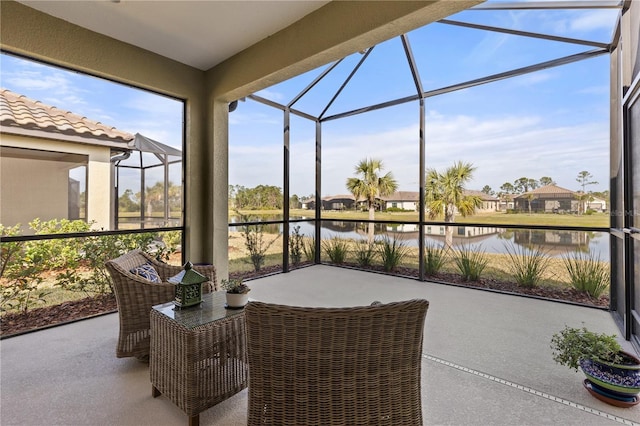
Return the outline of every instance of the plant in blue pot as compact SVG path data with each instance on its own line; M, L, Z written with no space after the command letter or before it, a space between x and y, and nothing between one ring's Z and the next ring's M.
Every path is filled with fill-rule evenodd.
M575 370L581 369L586 377L583 383L584 387L595 397L610 404L621 407L628 407L640 403L640 360L634 355L623 351L615 336L590 331L586 327L574 328L566 326L563 330L553 335L551 342L551 347L554 361Z

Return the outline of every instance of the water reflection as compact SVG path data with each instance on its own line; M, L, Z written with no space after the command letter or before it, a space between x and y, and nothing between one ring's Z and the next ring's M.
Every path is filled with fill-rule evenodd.
M506 253L506 245L510 241L519 246L528 248L540 246L552 256L559 257L567 253L576 252L592 252L603 261L609 261L609 239L607 233L583 231L533 230L519 230L489 227L463 226L459 225L447 227L427 224L425 228L425 241L444 245L448 230L453 246L470 245L480 247L488 253ZM367 238L368 223L358 222L330 221L324 220L321 227L321 239L336 237L359 240ZM418 247L419 229L417 224L376 223L374 228L376 237L388 236L389 238L402 240L407 246ZM307 236L313 236L315 232L314 222L298 222L290 226L300 226L300 233ZM277 233L282 231L282 224L265 225L265 233Z

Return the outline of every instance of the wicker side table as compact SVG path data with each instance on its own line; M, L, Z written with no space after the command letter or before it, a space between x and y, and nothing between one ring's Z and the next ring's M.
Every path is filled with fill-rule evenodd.
M246 340L244 310L235 310L225 309L225 292L214 292L203 296L203 301L200 306L177 310L172 302L154 306L150 314L151 328L150 375L153 396L165 395L189 416L189 426L199 425L199 413L239 392L247 386L248 368L246 350Z

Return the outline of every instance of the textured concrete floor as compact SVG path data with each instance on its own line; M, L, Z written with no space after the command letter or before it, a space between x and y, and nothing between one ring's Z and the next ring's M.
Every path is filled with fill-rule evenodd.
M590 396L582 385L583 376L553 362L549 345L552 334L568 325L578 327L584 325L597 332L618 333L609 313L599 310L417 281L326 266L313 267L251 281L251 297L256 300L306 306L338 306L365 305L374 300L385 302L423 297L430 301L425 330L422 385L424 423L430 425L640 425L640 406L624 409L605 404ZM165 397L152 398L148 366L133 359L119 359L114 356L119 323L117 313L0 341L0 425L186 425L187 417ZM247 400L245 391L201 414L201 425L245 425Z

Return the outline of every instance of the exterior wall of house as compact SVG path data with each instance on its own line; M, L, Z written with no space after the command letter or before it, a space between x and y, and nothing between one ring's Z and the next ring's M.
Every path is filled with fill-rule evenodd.
M27 160L2 158L0 189L1 212L0 221L7 226L19 223L25 225L36 217L44 220L68 218L68 187L69 171L68 164L53 161ZM104 147L4 134L2 134L2 146L81 155L87 157L87 221L95 221L94 227L108 229L110 225L112 192L110 182L111 173L110 152L109 147ZM14 206L21 206L17 210Z
M413 201L386 201L386 209L393 208L398 208L406 210L415 211L417 210L417 203Z
M28 235L28 223L37 218L43 221L68 218L68 170L55 161L36 161L29 159L0 157L0 223L8 227L21 223L23 233ZM28 176L25 175L25 170L29 171Z

